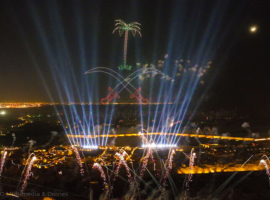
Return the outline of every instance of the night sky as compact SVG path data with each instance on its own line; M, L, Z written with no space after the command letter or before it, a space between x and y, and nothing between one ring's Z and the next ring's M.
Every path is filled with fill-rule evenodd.
M190 59L200 62L213 61L211 77L207 78L208 84L204 90L209 98L209 103L218 107L269 105L270 97L269 81L270 65L270 4L269 0L218 1L212 0L158 1L152 0L136 1L118 0L85 1L73 0L51 1L47 0L23 1L1 0L0 6L0 102L31 102L40 101L44 102L57 101L85 101L87 96L95 99L108 94L107 90L108 86L113 85L112 81L104 76L83 75L88 70L98 66L109 67L116 70L118 65L122 64L122 60L124 37L119 37L118 33L112 34L115 19L122 19L127 22L137 21L141 23L142 38L129 35L128 46L128 63L135 67L137 62L154 62L159 59L163 59L165 54L169 54L170 58ZM249 32L249 28L254 25L259 29L254 33ZM168 68L167 73L171 73Z

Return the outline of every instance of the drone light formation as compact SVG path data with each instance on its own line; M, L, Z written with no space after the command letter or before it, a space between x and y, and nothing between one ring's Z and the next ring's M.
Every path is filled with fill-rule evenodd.
M124 68L126 68L126 66L128 70L130 70L130 66L127 66L126 62L127 58L127 49L128 35L128 31L132 31L131 32L135 38L136 33L137 33L142 37L140 30L140 27L139 27L141 24L137 22L133 22L128 24L122 20L118 19L120 20L114 20L118 23L115 24L116 28L113 30L113 34L116 30L119 30L119 36L121 37L123 33L124 32L125 32L124 47L123 67Z

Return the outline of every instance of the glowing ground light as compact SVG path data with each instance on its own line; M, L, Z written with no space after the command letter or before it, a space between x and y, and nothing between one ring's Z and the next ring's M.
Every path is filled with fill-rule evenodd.
M5 115L7 113L5 111L1 111L0 113L1 115Z
M96 145L85 145L81 147L84 149L98 149L100 147Z
M24 190L27 185L27 182L31 175L31 172L30 174L33 165L34 163L37 159L35 156L33 156L28 166L25 176L22 187L20 191L22 194Z
M168 148L177 147L177 145L175 144L158 144L152 143L150 144L143 144L142 147L145 148Z
M144 134L140 132L139 131L138 136L140 136L144 144L143 143L142 148L168 148L177 147L177 144L155 144L154 142L150 143L144 135ZM147 135L149 134L147 133L146 133Z
M269 181L269 187L270 185L270 171L268 166L265 160L262 159L260 162L260 165L264 165L266 170L266 174L268 175Z
M4 164L6 159L7 153L7 151L5 151L4 150L3 155L1 159L0 172L0 179L1 181L1 176L3 169Z

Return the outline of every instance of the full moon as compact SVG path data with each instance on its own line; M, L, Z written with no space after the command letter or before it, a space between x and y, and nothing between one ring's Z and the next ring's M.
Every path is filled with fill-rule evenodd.
M253 26L251 27L250 28L251 33L252 32L256 32L257 28L258 27Z

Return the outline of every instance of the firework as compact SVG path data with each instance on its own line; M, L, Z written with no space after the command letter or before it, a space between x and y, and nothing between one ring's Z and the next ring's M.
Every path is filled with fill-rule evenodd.
M115 157L117 157L119 161L117 165L117 167L115 171L115 177L117 177L119 173L119 171L122 165L125 167L127 173L128 179L129 182L132 183L132 178L129 167L128 166L125 159L125 156L128 155L123 149L122 152L118 153L115 154Z
M1 159L0 172L0 179L1 181L1 176L3 169L4 164L6 159L7 153L7 151L3 151L3 154Z
M268 176L269 180L269 187L270 185L270 171L268 166L265 160L262 159L260 162L260 166L262 163L265 167L267 176Z
M153 152L152 148L148 147L147 150L146 156L142 158L142 167L141 169L139 178L142 179L143 175L148 163L149 158L149 156L154 164L154 171L155 169L155 161L153 156Z
M129 156L124 149L120 149L120 151L119 151L121 155L122 155L125 160L127 160Z
M167 179L172 168L173 157L175 153L175 150L173 149L171 149L169 153L167 161L167 165L164 176L163 175L163 179L160 180L160 184L161 182L163 189L162 187L162 192L164 192L166 190L165 187L167 184L166 178Z
M142 158L142 166L139 177L141 180L143 176L147 166L149 158L150 157L154 165L154 171L155 169L155 160L154 160L152 147L156 146L155 145L154 143L149 143L146 137L140 132L139 131L139 136L140 136L144 144L145 143L147 147L147 149L146 156Z
M189 189L189 184L192 180L192 174L193 176L192 171L194 168L194 162L196 155L195 151L194 153L194 148L192 148L189 162L189 168L190 172L187 176L186 182L184 183L186 188L186 190L185 194L184 199L187 199L188 195L187 192Z
M31 175L31 170L33 165L37 158L34 156L33 156L30 162L26 171L25 177L23 183L23 184L20 191L22 194L24 190L27 185L27 182Z
M143 134L144 133L139 132L138 134L141 138L143 142L144 143L149 144L148 140L147 139Z
M261 157L262 159L265 158L269 165L270 163L270 161L268 156L267 155L264 155Z
M194 151L194 149L192 148L190 157L189 166L190 172L187 179L186 185L187 189L189 186L189 182L192 181L192 171L194 167L194 162L196 154Z
M105 173L100 164L99 163L94 163L93 168L93 169L97 169L101 174L102 180L103 178L103 184L106 191L108 188L108 186Z
M84 176L84 171L81 159L80 155L77 148L72 145L71 147L75 154L77 161L77 162L80 167L80 172L81 176Z

